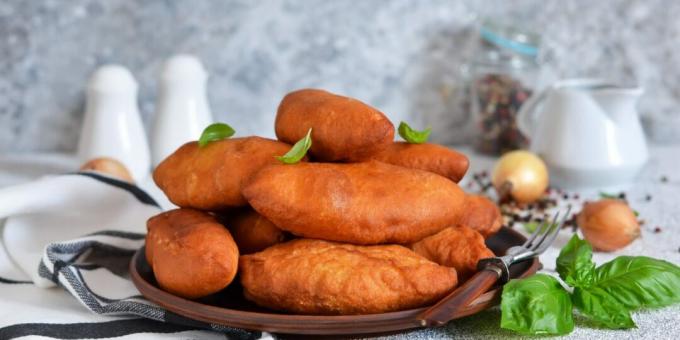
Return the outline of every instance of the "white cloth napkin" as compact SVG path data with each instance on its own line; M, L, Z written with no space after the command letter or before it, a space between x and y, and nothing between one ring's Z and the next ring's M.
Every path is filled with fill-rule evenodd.
M143 245L146 220L162 210L146 192L133 185L96 173L74 173L47 177L31 182L0 189L0 220L5 218L0 249L0 339L13 339L28 336L39 336L57 338L125 338L135 335L147 338L225 338L258 338L262 334L189 320L165 310L142 297L127 276L127 266L133 253ZM221 333L206 331L200 329L212 329Z

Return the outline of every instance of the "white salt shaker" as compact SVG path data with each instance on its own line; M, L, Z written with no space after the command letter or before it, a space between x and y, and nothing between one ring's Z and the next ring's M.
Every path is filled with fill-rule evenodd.
M78 157L81 163L96 157L109 157L119 160L128 168L136 182L140 182L149 176L150 169L150 157L148 143L137 103L137 95L138 85L129 70L122 66L116 65L105 65L96 70L90 78L87 86L85 115L78 147Z
M207 74L199 59L190 55L176 55L167 60L161 73L160 79L159 94L156 106L156 111L151 131L151 145L153 165L157 165L165 158L186 142L198 139L204 128L214 121L208 103L206 90Z

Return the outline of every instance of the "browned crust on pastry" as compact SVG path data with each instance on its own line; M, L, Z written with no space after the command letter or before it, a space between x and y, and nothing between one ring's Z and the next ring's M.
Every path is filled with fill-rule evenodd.
M244 189L243 193L253 208L280 228L302 237L314 238L358 244L373 244L388 243L409 244L456 224L463 211L465 194L455 183L441 176L428 172L400 167L373 161L372 162L343 164L333 163L301 163L293 165L277 165L261 170Z
M465 281L477 271L477 264L480 259L486 258L494 256L493 252L485 245L483 237L477 231L465 226L447 228L434 235L428 237L415 243L411 247L416 253L438 264L455 268L457 271L461 282Z
M487 238L499 231L503 222L502 215L499 207L487 197L480 195L468 195L465 200L465 212L461 217L459 224L467 226L479 232L485 238Z
M240 276L246 298L264 307L296 313L326 315L381 313L419 307L431 304L449 293L457 284L456 273L454 269L441 266L427 260L404 247L395 245L367 246L358 246L318 240L300 239L273 246L262 252L244 256L240 260Z
M199 298L220 291L232 282L237 272L239 252L236 245L227 229L222 225L210 214L192 209L177 209L162 213L149 219L147 223L148 233L146 237L146 257L161 288L173 294L188 298Z
M288 238L287 233L277 227L270 221L249 207L220 216L221 219L229 229L239 249L240 254L249 254L261 251L273 245L283 242Z
M423 143L425 144L413 144L402 142L396 142L391 144L382 151L375 154L370 157L371 159L395 165L432 172L448 178L456 183L460 181L468 170L469 164L468 158L460 152L437 144Z
M336 95L323 90L313 89L303 89L286 94L278 108L275 124L275 129L278 140L292 144L303 138L312 127L312 144L310 152L316 160L329 161L346 161L362 159L385 148L394 140L394 126L383 113L364 103L352 98Z
M163 191L171 202L181 207L205 210L222 210L232 207L245 206L247 203L241 193L242 185L257 171L265 166L281 163L274 157L285 154L290 149L290 145L277 141L259 137L243 137L223 140L210 143L203 147L199 147L197 142L190 142L185 144L159 164L153 174L154 181Z

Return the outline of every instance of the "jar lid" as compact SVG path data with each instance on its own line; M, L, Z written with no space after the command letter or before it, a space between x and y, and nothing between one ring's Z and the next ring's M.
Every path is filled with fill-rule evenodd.
M501 26L485 23L480 28L480 36L486 41L501 48L505 49L527 56L534 57L538 55L539 49L540 37L535 34L521 31L509 26Z

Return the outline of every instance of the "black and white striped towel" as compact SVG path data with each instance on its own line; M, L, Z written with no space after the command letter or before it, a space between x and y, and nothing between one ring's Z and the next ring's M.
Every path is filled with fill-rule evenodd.
M94 173L77 173L43 178L26 184L0 189L0 220L7 218L1 227L2 241L0 245L0 339L37 338L80 339L86 338L148 339L253 339L270 336L265 334L196 322L167 311L142 297L129 279L127 270L132 254L143 245L146 219L160 211L158 204L144 191L133 185Z

